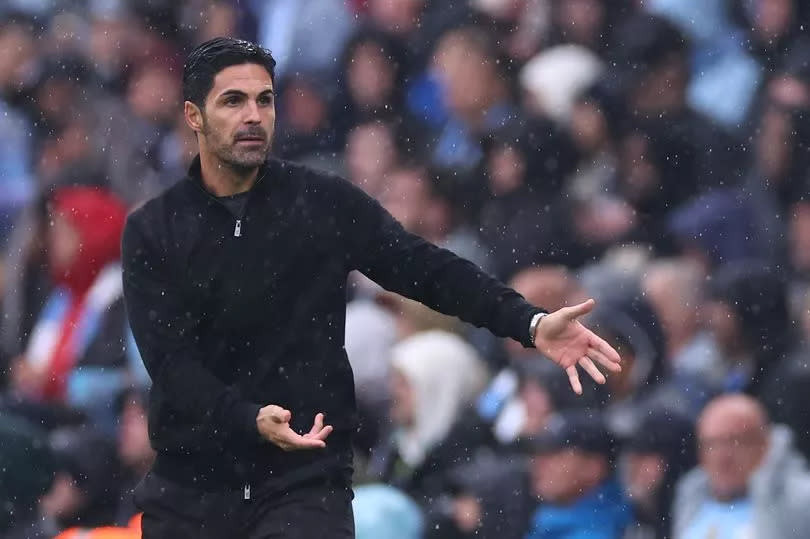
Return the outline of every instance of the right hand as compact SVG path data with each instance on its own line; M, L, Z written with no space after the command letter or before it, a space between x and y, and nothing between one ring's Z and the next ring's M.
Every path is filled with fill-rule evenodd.
M269 405L260 409L256 419L258 431L262 437L286 451L322 448L326 447L325 440L334 428L329 425L324 426L324 414L318 413L315 417L313 426L307 434L301 435L292 430L290 426L291 412L277 405Z

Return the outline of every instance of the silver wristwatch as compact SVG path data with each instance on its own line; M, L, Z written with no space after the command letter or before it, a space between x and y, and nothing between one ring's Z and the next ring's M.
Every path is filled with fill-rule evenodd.
M530 341L533 346L535 343L535 336L537 328L540 322L543 318L549 314L548 312L541 312L534 315L531 320L529 329L530 337Z

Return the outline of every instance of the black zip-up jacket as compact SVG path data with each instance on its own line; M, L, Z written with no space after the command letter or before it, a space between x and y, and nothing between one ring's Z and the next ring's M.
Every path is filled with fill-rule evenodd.
M351 470L350 434L355 426L355 398L352 372L344 348L346 284L348 272L357 269L386 288L531 347L528 330L532 316L540 310L472 264L405 231L376 201L343 179L270 157L259 171L259 178L250 191L242 215L236 215L203 188L198 157L186 178L129 215L123 237L124 297L135 339L153 383L149 406L150 441L158 454L153 471L181 483L216 490L251 482L276 489L334 470ZM319 411L334 428L325 450L285 452L259 437L255 420L261 405L277 404L292 411L292 428L306 433Z

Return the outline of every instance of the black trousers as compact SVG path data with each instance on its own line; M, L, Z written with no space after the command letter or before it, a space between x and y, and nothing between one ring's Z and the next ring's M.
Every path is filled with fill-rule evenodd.
M185 487L150 472L135 491L135 505L143 512L142 539L170 539L189 538L212 539L311 539L315 538L354 539L354 522L351 503L353 496L350 484L329 479L321 479L301 484L282 492L264 493L254 485L247 501L244 489L213 493Z

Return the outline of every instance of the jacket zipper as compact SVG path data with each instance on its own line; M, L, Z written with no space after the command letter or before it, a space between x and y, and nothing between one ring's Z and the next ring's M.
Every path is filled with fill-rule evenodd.
M247 482L244 486L243 497L244 501L249 501L251 498L251 485Z
M248 205L253 196L254 190L256 186L260 181L264 180L265 173L258 177L251 189L245 202L244 210L241 216L234 215L229 208L195 181L192 182L210 199L228 211L232 216L236 217L233 237L242 237L242 222L246 214ZM245 494L249 496L249 484Z

